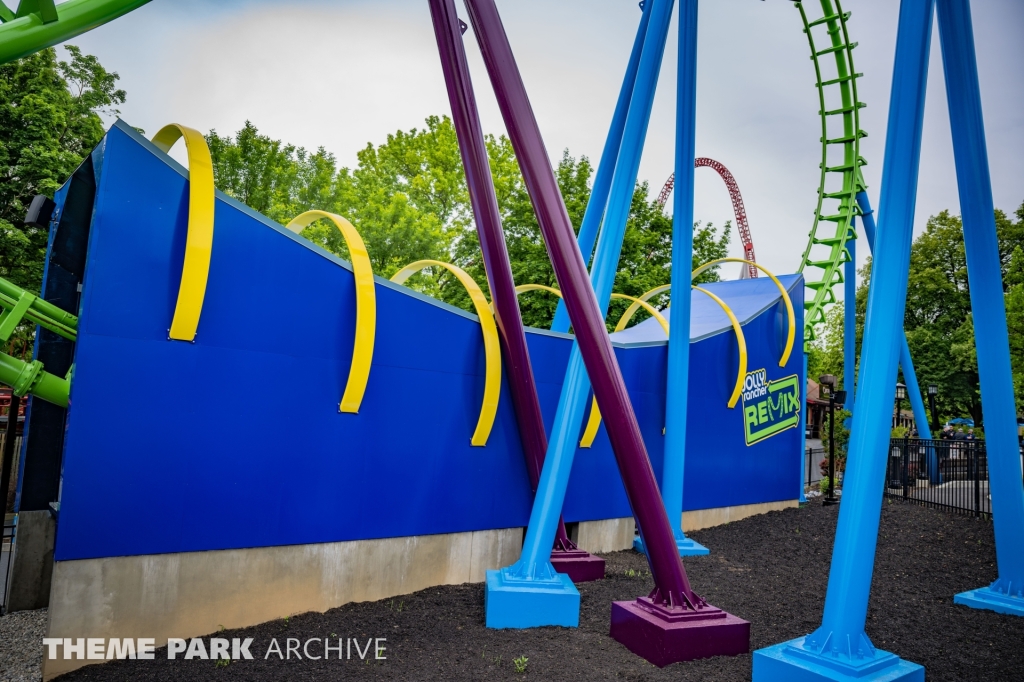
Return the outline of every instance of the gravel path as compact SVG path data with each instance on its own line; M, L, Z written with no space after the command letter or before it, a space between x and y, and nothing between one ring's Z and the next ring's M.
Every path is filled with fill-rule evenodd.
M152 661L121 661L83 668L60 678L64 682L83 680L125 681L288 680L601 680L735 682L751 679L751 656L723 657L657 668L636 657L608 636L610 602L645 595L653 586L644 558L630 550L607 555L606 579L581 585L581 621L577 629L547 628L519 631L494 631L483 627L483 586L478 584L437 587L399 598L348 605L323 613L308 613L236 631L216 633L220 637L253 637L254 660L234 662L219 668L213 660L168 661L162 649ZM1024 680L1024 619L953 605L954 593L990 583L996 576L992 522L954 516L912 505L884 504L866 632L875 645L926 666L928 679L940 682ZM752 622L753 649L807 634L820 623L838 509L814 502L801 509L789 509L694 533L694 538L712 549L711 556L686 559L691 584L713 604ZM351 660L281 660L264 657L275 637L284 651L289 637L304 642L311 638L386 638L386 660L360 660L353 650ZM515 659L526 656L525 672L517 674Z
M47 609L18 612L0 617L0 682L37 682L41 679L42 639L45 635L47 623Z

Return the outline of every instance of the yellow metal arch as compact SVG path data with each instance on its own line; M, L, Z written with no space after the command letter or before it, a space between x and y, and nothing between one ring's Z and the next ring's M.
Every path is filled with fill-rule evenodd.
M376 311L375 288L372 269L367 249L357 230L348 220L336 214L318 210L309 210L295 217L285 227L298 234L313 222L322 219L330 220L340 231L348 249L353 269L356 297L356 313L355 336L349 374L339 409L343 413L358 413L368 382L375 340Z
M194 341L203 305L211 260L214 223L214 181L211 155L203 135L194 129L177 124L169 124L161 129L152 139L153 144L166 153L178 139L185 138L189 167L189 211L184 260L177 299L168 338L177 340Z
M585 448L591 447L596 437L601 421L601 416L597 401L593 397L592 405L587 424L579 446ZM632 301L632 306L643 307L659 322L667 337L669 332L669 324L662 314L645 300L623 294L612 293L612 298ZM623 316L615 328L616 332L623 330L628 319Z
M666 335L668 334L668 322L659 311L644 300L624 294L616 293L612 293L611 298L616 299L620 299L632 301L635 306L642 307L654 317L660 324L665 331ZM561 291L547 285L535 284L524 284L514 287L517 295L531 291L540 290L548 292L562 299ZM621 331L625 328L616 326L615 331ZM493 302L491 307L493 310Z
M516 295L531 291L539 290L551 293L560 298L562 298L560 290L554 288L546 285L538 284L523 284L515 287Z
M694 289L703 293L719 304L728 317L735 333L739 348L739 366L736 383L732 394L727 404L729 408L733 408L739 399L741 394L747 369L747 350L744 335L740 324L728 305L716 295L705 289L695 286Z
M788 293L776 276L761 265L753 261L737 258L723 258L708 262L700 266L691 273L691 277L695 278L707 270L724 262L731 262L744 263L755 267L769 277L777 287L786 306L788 327L786 344L779 363L780 368L785 366L789 359L795 342L795 314L791 299ZM645 302L657 295L670 290L671 285L662 285L643 294L625 311L616 327L616 332L624 329L632 317L642 306L641 301Z
M471 299L479 319L484 339L485 359L485 380L484 393L479 418L470 443L475 446L485 446L495 421L500 394L501 372L501 359L499 339L495 321L487 300L477 283L462 269L454 265L434 260L425 259L416 261L399 270L390 280L395 283L402 284L412 275L426 267L443 267L454 275L465 288Z
M638 297L634 301L624 312L616 326L614 331L620 331L624 330L631 319L642 307L646 309L645 303L655 296L671 290L671 284L666 284L652 289Z
M759 264L753 261L737 258L723 258L703 264L693 271L692 277L696 277L708 269L724 262L744 263L755 267L766 275L775 283L786 306L788 325L787 341L779 363L780 368L785 366L791 354L795 340L795 314L791 299L785 288L775 275Z
M727 304L714 294L699 287L692 288L707 295L719 304L728 317L736 335L739 348L739 370L736 383L732 394L727 404L728 408L734 408L741 394L747 367L747 351L744 334L742 328L737 319ZM585 431L580 443L581 448L590 448L595 440L601 419L596 399L593 404ZM635 299L621 294L615 296L634 301L633 306L653 309L646 302L644 296L651 297L669 289L669 284L652 290L643 296ZM632 314L627 310L616 327L616 331L622 331ZM655 315L668 336L669 328L663 316L655 311Z

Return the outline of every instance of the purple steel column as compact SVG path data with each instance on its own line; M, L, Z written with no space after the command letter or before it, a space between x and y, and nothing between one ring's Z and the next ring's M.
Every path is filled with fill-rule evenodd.
M453 0L428 0L448 92L489 285L495 309L496 322L503 341L502 347L532 490L536 491L547 447L547 440L524 330L514 288L515 284L505 242L485 144L457 15ZM565 570L575 582L604 577L604 560L577 550L567 536L563 522L560 518L555 547L556 553L568 555Z
M467 7L502 114L520 165L579 345L618 463L628 497L645 541L656 589L652 596L657 603L695 608L704 604L703 600L692 592L674 542L674 538L641 435L582 256L529 101L496 7L493 0L466 0Z

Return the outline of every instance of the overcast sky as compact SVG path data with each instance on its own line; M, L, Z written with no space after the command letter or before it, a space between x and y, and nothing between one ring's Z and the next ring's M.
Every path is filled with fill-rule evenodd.
M344 165L355 165L355 153L367 143L382 144L389 132L421 126L428 114L450 114L426 0L207 0L154 0L133 13L71 41L118 73L129 98L120 116L150 134L172 120L201 130L234 133L248 118L265 134L308 148L325 147ZM781 274L796 270L812 223L820 150L814 73L798 13L788 0L705 0L700 7L697 154L715 158L730 167L742 190L759 262ZM550 154L557 160L563 148L598 161L640 15L636 0L497 0ZM973 11L985 119L996 206L1010 212L1024 201L1024 0L978 0ZM861 73L862 126L870 135L861 143L870 195L877 207L898 10L896 0L846 0L857 71ZM937 29L933 41L915 234L930 216L945 208L959 212ZM673 167L677 26L673 23L640 172L656 194ZM715 172L705 169L696 174L696 219L721 223L733 216L728 196ZM471 29L465 35L485 132L505 132ZM735 234L730 255L742 255Z

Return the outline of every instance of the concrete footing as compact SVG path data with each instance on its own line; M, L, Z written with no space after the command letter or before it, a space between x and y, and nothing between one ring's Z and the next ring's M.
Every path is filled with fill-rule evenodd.
M749 653L750 623L710 605L696 611L658 605L645 597L632 601L612 602L610 635L634 653L660 668L674 663L716 656L731 656Z
M513 564L520 556L523 528L398 538L260 548L108 558L56 562L50 599L48 637L65 638L151 637L162 647L170 636L185 638L261 623L303 612L324 611L350 602L369 601L410 593L436 585L484 581L486 570ZM45 681L94 661L57 659L43 661L43 677Z
M809 652L804 647L804 637L755 651L753 655L753 682L925 682L925 671L922 666L902 659L890 652L875 650L872 655L853 659L840 655L821 655Z
M553 574L548 578L516 579L509 568L488 571L485 588L485 623L488 628L501 629L522 629L546 626L579 627L580 594L567 574L554 572L549 566L546 572Z
M1021 617L1024 617L1024 598L1019 593L1015 595L1000 591L990 586L980 588L954 595L954 603L964 605L975 609L990 610L999 613Z
M41 609L47 607L50 593L56 530L56 524L49 511L28 511L17 514L15 536L9 560L12 564L6 602L6 612Z

